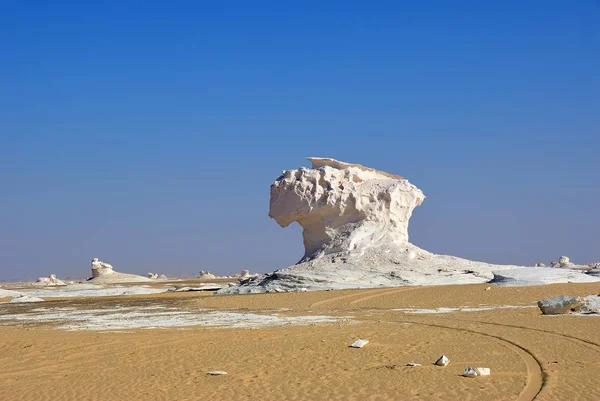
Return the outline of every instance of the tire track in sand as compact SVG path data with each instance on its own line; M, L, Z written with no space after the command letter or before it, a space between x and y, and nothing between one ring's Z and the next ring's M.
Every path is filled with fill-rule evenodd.
M527 379L526 384L516 400L519 401L528 401L535 400L538 395L543 389L545 382L545 377L543 372L542 363L526 348L510 340L500 336L493 335L475 330L449 326L438 324L417 322L410 320L404 320L402 321L386 321L386 323L406 323L439 328L455 330L461 332L471 333L494 339L499 342L507 348L519 355L526 365L527 369Z
M600 353L600 344L587 340L577 337L552 331L528 327L524 326L504 324L502 323L488 322L472 320L464 319L447 319L451 320L479 324L483 324L496 326L510 328L515 328L547 334L557 336L574 342Z
M320 301L313 303L308 307L312 308L342 300L359 296L362 296L364 299L364 289L357 289L357 292L355 293L348 294L330 298ZM375 292L378 294L383 294L390 291L389 286L388 288L375 290L369 292ZM409 288L407 287L401 287L404 288Z
M359 303L375 298L382 296L398 293L400 292L411 291L422 287L414 286L406 286L385 291L375 294L368 295L350 302L348 306L353 306Z

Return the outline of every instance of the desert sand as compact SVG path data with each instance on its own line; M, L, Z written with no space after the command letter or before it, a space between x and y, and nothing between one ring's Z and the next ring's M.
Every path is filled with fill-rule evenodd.
M431 400L600 400L600 342L597 335L600 316L542 316L535 302L554 295L586 295L600 293L600 283L583 283L522 287L500 287L483 284L452 286L412 287L242 295L214 295L204 292L151 294L115 297L48 298L40 304L0 304L0 384L0 400L277 400L391 400L408 399ZM211 326L200 317L182 326L173 320L172 325L117 328L79 325L87 315L108 316L110 311L130 322L143 315L202 313L215 317L233 313L236 318ZM284 324L232 325L241 316L258 316L276 320L287 319ZM466 366L490 367L491 376L468 378L460 376ZM432 364L441 354L449 356L450 364L444 368ZM370 341L363 349L347 347L358 338ZM332 320L312 322L293 319L325 316ZM18 320L26 316L46 314L47 320ZM207 371L224 370L228 375L210 376ZM407 367L406 363L418 363L423 366ZM62 319L55 313L63 310Z

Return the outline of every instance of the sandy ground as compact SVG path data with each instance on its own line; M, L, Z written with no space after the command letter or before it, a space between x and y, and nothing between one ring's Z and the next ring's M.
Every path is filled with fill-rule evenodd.
M585 284L561 284L533 287L493 287L487 291L488 284L434 287L411 287L295 293L219 296L203 293L172 293L118 297L58 299L35 304L0 304L0 313L4 318L0 327L0 400L405 400L600 400L600 316L542 316L534 305L537 300L556 295L587 295L600 293L600 283ZM282 317L323 315L340 318L336 322L256 328L204 327L200 326L100 331L66 331L51 323L24 323L10 318L37 308L83 310L117 309L125 305L131 308L168 308L186 311L203 310L276 315ZM466 366L491 367L492 376L471 379L460 376ZM462 311L443 313L411 313L431 309L462 307ZM359 337L371 341L363 349L352 349L347 346ZM452 361L447 367L434 366L432 362L443 353ZM227 376L208 376L210 370L228 371ZM479 310L491 306L512 306L521 308ZM406 367L409 362L421 363L422 367Z

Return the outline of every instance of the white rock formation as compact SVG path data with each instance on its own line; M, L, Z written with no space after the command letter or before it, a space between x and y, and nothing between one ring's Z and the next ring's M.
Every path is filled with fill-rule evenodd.
M493 271L511 269L519 266L501 266L467 260L451 256L433 254L408 243L408 223L415 207L421 205L425 198L422 191L402 177L359 165L326 158L309 158L313 168L302 167L296 170L286 170L271 186L270 215L280 226L285 227L296 221L303 229L304 255L298 264L273 273L245 279L239 287L223 289L219 293L240 293L282 290L289 291L390 286L481 283L490 281L494 276Z
M148 272L147 275L148 278L151 279L156 279L158 278L158 274L150 272Z
M421 191L402 177L381 172L358 165L345 163L331 159L309 158L313 165L312 169L301 168L297 170L284 171L271 187L270 217L274 218L280 226L285 227L295 221L303 227L305 253L301 262L314 260L329 254L360 251L388 244L404 245L408 243L408 223L414 208L422 203L425 197Z
M55 274L50 274L49 277L41 277L37 279L36 284L36 285L51 286L61 285L65 285L67 284L63 281L57 278Z
M583 300L578 296L558 296L538 301L538 306L544 315L548 315L565 314L574 311L578 311L583 304Z
M198 273L198 278L200 278L206 280L213 280L217 278L218 277L208 271L200 270L200 273Z
M91 264L92 278L88 281L104 284L126 282L143 282L152 281L149 278L137 275L122 273L114 271L112 266L109 264L101 261L97 258L93 258Z
M580 312L586 314L600 314L600 295L590 295L583 298L583 304L580 309Z

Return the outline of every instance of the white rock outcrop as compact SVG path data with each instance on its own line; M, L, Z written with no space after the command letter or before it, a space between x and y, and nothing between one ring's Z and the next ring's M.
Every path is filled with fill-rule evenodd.
M403 177L356 164L347 163L327 158L308 158L313 167L286 171L272 184L269 215L283 228L295 222L303 228L304 255L296 265L268 274L244 279L239 287L225 288L220 293L270 292L391 286L484 283L494 279L493 271L512 269L520 266L502 266L468 260L446 255L436 255L409 243L408 227L414 208L422 204L425 198L423 192Z
M36 284L37 285L46 286L50 286L65 285L67 284L63 281L57 278L55 274L50 274L49 277L41 277L37 279Z
M138 275L116 272L110 264L101 261L97 258L93 258L91 264L92 277L88 280L94 283L105 284L125 282L147 282L152 280L148 278Z
M208 271L200 271L197 277L197 278L201 279L212 280L217 278L216 276Z

